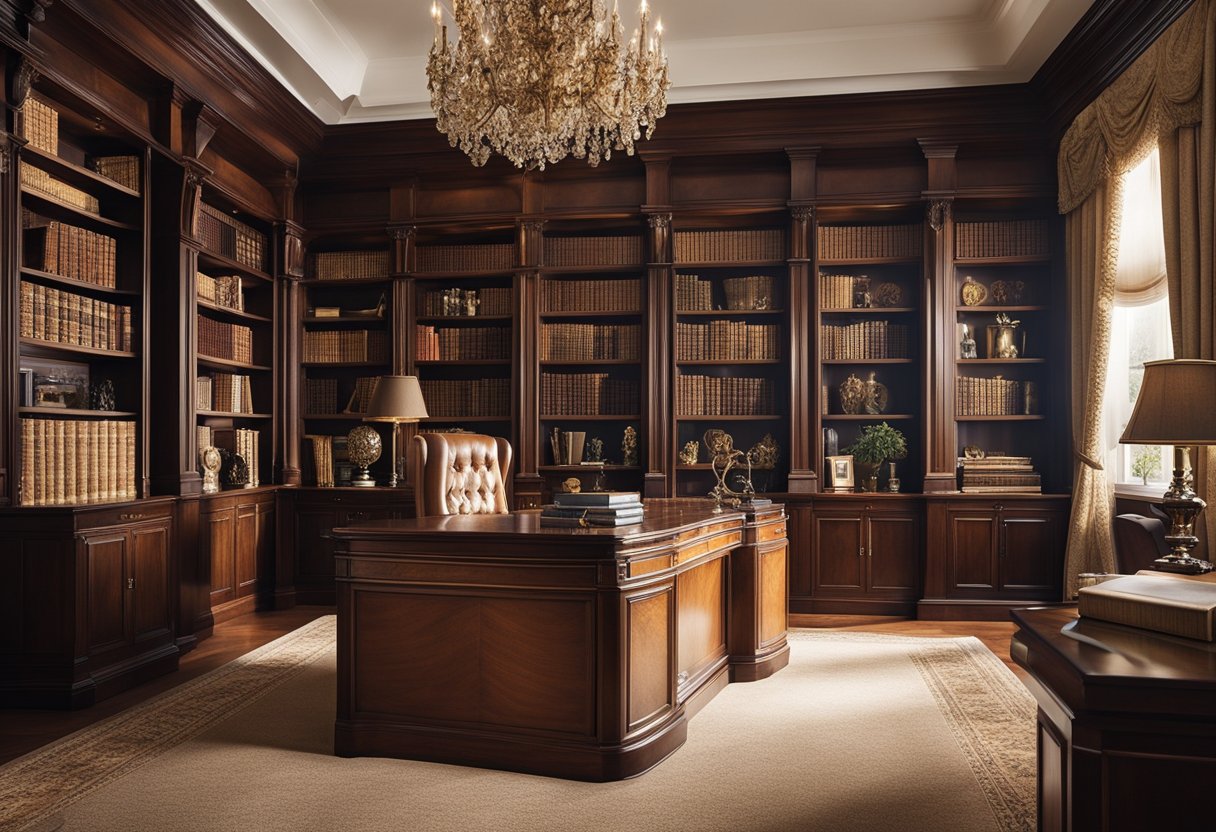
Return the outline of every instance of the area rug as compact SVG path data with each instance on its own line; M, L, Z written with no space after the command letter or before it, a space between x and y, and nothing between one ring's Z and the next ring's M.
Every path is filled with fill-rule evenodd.
M687 743L656 769L630 781L596 784L402 760L339 758L331 755L335 694L334 618L329 615L173 691L0 767L0 830L200 830L597 830L856 830L862 832L933 830L1029 830L1035 828L1035 704L1017 678L975 638L936 639L812 630L791 630L791 666L767 680L728 686L690 722Z

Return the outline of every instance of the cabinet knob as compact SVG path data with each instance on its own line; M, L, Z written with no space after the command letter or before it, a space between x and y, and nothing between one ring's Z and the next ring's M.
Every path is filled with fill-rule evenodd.
M998 503L993 505L993 510L999 512L1003 511L1004 509L1003 503L1002 505Z
M872 505L868 504L866 505L865 506L865 511L869 511L872 510Z
M127 578L127 590L135 590L135 578Z
M859 551L859 557L863 557L863 559L866 555L866 549L863 545Z

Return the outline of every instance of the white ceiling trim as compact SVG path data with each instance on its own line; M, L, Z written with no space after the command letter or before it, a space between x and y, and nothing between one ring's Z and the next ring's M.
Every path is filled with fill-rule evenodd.
M969 16L953 16L899 26L877 21L873 25L685 39L670 31L667 42L672 78L671 103L860 93L1024 82L1029 79L1094 0L991 0ZM338 13L344 0L196 0L210 14L322 120L329 124L432 117L425 77L426 54L369 58ZM426 17L423 0L398 0L419 6L419 18Z

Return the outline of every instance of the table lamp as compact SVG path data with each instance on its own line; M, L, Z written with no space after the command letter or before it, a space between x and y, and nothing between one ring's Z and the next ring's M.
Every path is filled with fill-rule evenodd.
M428 417L418 378L414 376L386 375L379 378L364 414L364 421L387 422L392 424L390 446L392 469L389 487L398 486L396 443L398 425L402 423L415 422Z
M1170 520L1171 528L1165 539L1170 548L1169 553L1153 562L1157 570L1188 574L1196 574L1213 571L1212 563L1192 557L1191 551L1198 542L1193 530L1195 519L1206 504L1194 492L1189 446L1216 444L1216 361L1179 359L1145 362L1143 380L1132 415L1120 440L1121 444L1174 445L1173 479L1160 506Z

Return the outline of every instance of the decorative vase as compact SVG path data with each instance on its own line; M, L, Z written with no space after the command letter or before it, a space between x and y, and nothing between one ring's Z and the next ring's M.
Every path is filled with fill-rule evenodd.
M896 462L889 462L889 472L887 488L889 492L896 493L900 492L900 480L896 475Z
M889 400L889 394L885 385L876 380L876 373L871 371L864 385L862 406L865 413L875 415L883 413Z

